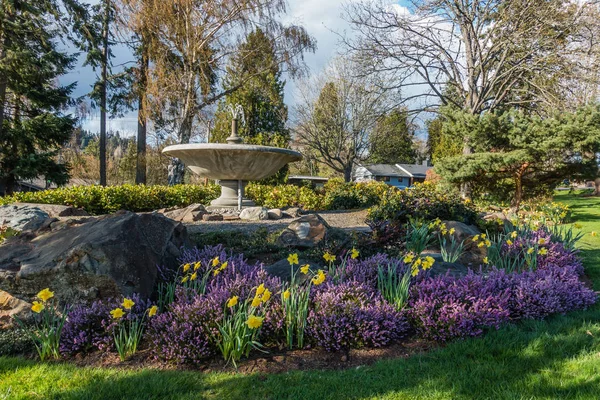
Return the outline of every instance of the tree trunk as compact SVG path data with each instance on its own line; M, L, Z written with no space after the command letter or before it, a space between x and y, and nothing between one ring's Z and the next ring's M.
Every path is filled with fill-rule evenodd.
M348 166L347 165L344 169L344 178L345 182L351 182L352 178L352 165Z
M105 14L103 24L102 60L101 85L100 116L100 141L99 146L100 168L100 185L107 186L106 144L106 113L107 91L108 58L109 34L110 1L111 0L105 0Z
M515 193L512 205L517 213L519 211L521 202L523 197L523 191L522 180L525 173L529 166L529 163L524 163L515 174Z
M598 178L596 178L594 182L595 184L595 190L593 194L596 196L600 196L600 177Z
M144 39L142 36L142 47L140 65L138 108L137 144L136 173L136 184L146 184L146 165L147 123L146 111L145 106L146 96L147 72L149 59L148 58L148 49Z

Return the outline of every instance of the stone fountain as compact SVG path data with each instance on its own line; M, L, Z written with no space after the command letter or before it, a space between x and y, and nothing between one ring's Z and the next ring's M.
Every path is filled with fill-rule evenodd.
M295 151L276 147L242 144L243 139L238 136L238 124L240 115L244 121L243 111L239 105L235 108L229 107L233 116L231 136L226 139L227 144L211 143L174 145L166 147L163 151L164 154L181 159L190 170L199 176L210 179L215 179L221 187L221 196L210 203L213 208L240 208L255 206L254 202L244 196L245 187L248 181L259 180L273 175L286 164L301 160L303 155Z

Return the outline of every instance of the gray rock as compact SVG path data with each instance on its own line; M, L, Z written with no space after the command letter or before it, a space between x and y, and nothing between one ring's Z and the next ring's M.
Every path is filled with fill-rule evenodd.
M309 263L311 271L315 272L319 269L322 269L323 267L319 265L304 259L299 259L299 265L290 266L290 265L287 259L283 259L269 266L263 267L266 272L270 275L278 277L283 281L291 282L292 269L293 270L295 275L297 283L302 283L312 278L312 274L303 274L300 270L301 267Z
M432 277L449 274L455 277L462 277L467 275L469 269L465 266L461 264L457 263L440 262L436 261L433 265L432 268L427 271L428 276Z
M83 208L79 208L70 206L51 204L24 203L14 203L14 205L21 206L25 206L34 207L39 209L45 212L52 218L61 217L84 216L90 216Z
M268 210L268 218L272 220L278 220L282 218L283 216L283 214L281 210L279 209L272 209Z
M202 220L203 217L207 212L204 206L200 204L193 204L189 206L184 208L167 210L162 210L156 211L162 214L169 218L179 222L186 223L190 223Z
M34 206L22 204L18 205L10 205L0 206L0 226L4 225L16 230L35 230L42 226L46 220L50 217L48 213Z
M239 216L242 220L265 220L269 219L268 209L263 207L247 207L249 208L244 208L241 212Z
M205 221L222 221L224 220L224 216L220 214L205 214L202 216L202 220Z
M481 233L481 232L476 226L472 225L468 225L458 221L442 221L446 226L448 230L454 229L453 235L458 242L465 241L470 238Z
M182 246L189 245L187 230L182 224L157 214L139 214L125 212L93 219L88 222L64 226L59 230L42 234L33 238L22 235L0 245L0 288L15 297L29 301L42 289L48 287L55 292L58 299L63 302L74 303L87 302L97 299L138 293L143 297L151 297L155 286L158 272L157 266L177 267Z
M292 218L296 218L301 217L304 213L302 209L297 207L287 207L289 208L285 208L282 212L283 217Z
M318 214L308 214L310 215L305 215L291 222L289 226L281 233L277 240L278 244L290 247L305 248L309 248L314 247L326 238L327 233L330 228L326 222Z
M29 320L32 314L31 309L31 304L15 297L11 295L6 291L0 290L0 329L10 328L10 327L14 326L14 317L17 317L22 320Z

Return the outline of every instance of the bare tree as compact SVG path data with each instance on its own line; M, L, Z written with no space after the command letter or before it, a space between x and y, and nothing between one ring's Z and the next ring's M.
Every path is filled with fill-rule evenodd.
M321 75L300 86L302 88L299 101L295 108L296 121L294 129L298 143L314 155L316 159L344 176L345 181L351 181L353 167L359 162L367 158L370 144L369 137L378 119L394 106L397 98L390 92L382 92L378 89L382 83L380 77L374 75L360 76L355 75L356 65L348 58L336 58Z
M282 65L283 69L292 77L303 72L303 52L315 50L314 40L299 26L282 24L277 20L286 10L286 0L179 0L175 2L160 0L129 0L143 3L143 7L131 7L143 14L136 16L152 34L153 40L150 46L150 64L148 73L147 90L151 112L163 127L171 130L179 143L189 143L197 127L203 111L227 94L239 89L245 82L241 82L235 87L224 89L218 83L228 59L233 52L240 52L239 44L245 39L246 33L258 27L274 39L277 57L272 61ZM170 169L170 183L180 183L183 178L183 164L175 159ZM247 49L241 57L253 57L253 49ZM264 65L266 71L273 65Z
M352 52L362 57L363 73L368 74L389 74L395 77L383 90L401 87L405 93L404 100L420 110L434 110L440 105L451 105L475 115L501 107L538 108L554 104L561 99L561 86L573 72L576 63L578 48L573 45L581 20L593 1L545 0L490 0L468 1L444 0L411 0L408 8L380 0L363 0L346 6L345 15L356 33L347 43ZM463 152L469 155L472 151L471 144L465 139ZM462 195L469 196L469 187L465 184Z

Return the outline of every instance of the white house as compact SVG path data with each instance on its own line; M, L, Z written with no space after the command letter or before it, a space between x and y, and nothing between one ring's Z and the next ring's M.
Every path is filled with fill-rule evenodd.
M423 164L382 164L360 165L354 170L354 181L358 182L373 181L380 181L392 186L400 188L404 188L412 186L416 182L422 182L425 180L427 171L432 168L426 160Z

